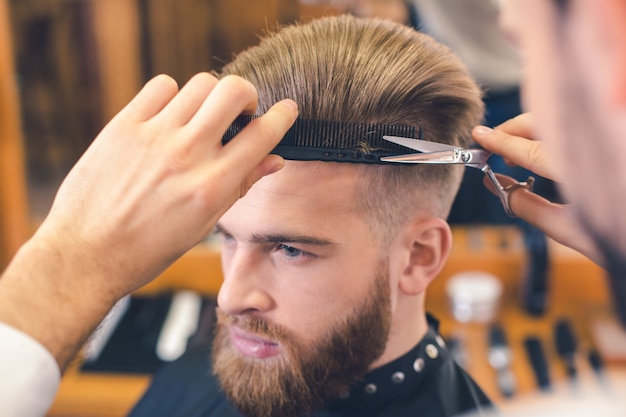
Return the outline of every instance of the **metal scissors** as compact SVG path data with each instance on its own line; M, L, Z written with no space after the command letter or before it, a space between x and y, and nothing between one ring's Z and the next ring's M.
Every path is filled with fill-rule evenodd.
M534 178L530 177L524 182L517 182L506 187L501 185L491 168L487 162L492 153L483 149L466 149L436 142L432 142L420 139L391 136L383 136L384 140L415 150L420 152L394 156L381 157L380 160L384 162L411 163L446 164L460 164L481 170L489 179L495 188L506 213L512 217L516 217L512 211L510 205L510 194L515 190L522 188L532 191L534 182Z

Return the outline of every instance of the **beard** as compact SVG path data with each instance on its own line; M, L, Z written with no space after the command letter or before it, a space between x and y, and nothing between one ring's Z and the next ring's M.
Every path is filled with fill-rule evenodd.
M379 265L374 282L366 298L345 318L339 320L311 346L304 345L288 330L281 326L254 315L229 316L217 308L217 323L212 356L213 372L217 377L226 396L245 415L251 417L293 417L308 414L344 393L367 372L370 366L384 351L391 324L391 312L389 280L386 267ZM236 326L243 330L281 344L282 352L278 355L263 359L245 357L231 345L229 326Z
M622 131L615 130L616 126L607 123L606 113L607 109L599 104L585 80L589 78L578 65L577 56L572 46L574 42L569 31L567 9L560 9L560 22L554 22L554 35L558 41L557 57L561 67L559 72L560 76L555 82L556 94L559 94L558 120L561 148L557 150L562 152L568 162L565 166L565 175L569 181L565 186L566 195L573 201L576 215L582 227L591 238L602 256L607 271L616 313L621 322L622 326L626 328L626 308L622 302L626 297L626 224L623 214L623 199L624 187L623 180L619 176L622 153L616 143ZM614 138L613 142L605 138ZM592 140L597 137L603 140Z
M586 74L578 63L582 58L578 57L572 45L575 41L571 34L565 9L561 16L561 25L555 25L556 29L555 35L560 43L557 55L562 66L556 85L560 99L559 125L562 129L560 143L569 145L560 149L569 162L565 174L569 180L566 191L573 202L579 220L583 228L593 240L602 256L613 286L612 294L615 298L616 306L621 306L626 295L626 221L623 215L623 200L626 187L623 177L619 177L623 154L622 149L617 142L623 138L623 119L614 124L607 116L609 110L594 96L587 80L591 77ZM620 308L619 312L622 322L626 327L626 308Z

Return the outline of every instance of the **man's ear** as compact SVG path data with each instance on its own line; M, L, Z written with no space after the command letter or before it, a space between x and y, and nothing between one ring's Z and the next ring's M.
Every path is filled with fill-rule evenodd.
M452 238L450 227L445 220L437 218L427 218L415 222L406 227L397 242L400 246L400 250L406 255L401 258L403 263L399 280L399 287L402 292L408 295L416 295L422 293L441 270L451 250Z

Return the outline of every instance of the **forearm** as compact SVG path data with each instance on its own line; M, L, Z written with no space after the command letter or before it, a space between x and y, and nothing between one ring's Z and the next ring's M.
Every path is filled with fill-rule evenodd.
M5 323L27 334L39 342L53 355L62 371L66 368L93 330L107 313L116 300L113 296L88 287L89 282L107 282L107 276L98 277L99 269L87 259L80 259L80 252L74 251L63 253L36 240L32 240L23 246L0 278L0 321Z

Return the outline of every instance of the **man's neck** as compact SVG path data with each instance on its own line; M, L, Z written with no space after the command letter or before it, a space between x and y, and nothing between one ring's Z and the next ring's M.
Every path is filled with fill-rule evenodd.
M417 296L404 298L399 301L393 313L392 323L386 347L383 353L377 360L372 363L370 369L375 369L395 360L408 352L416 346L422 339L428 330L428 324L424 308L424 300L425 292Z

